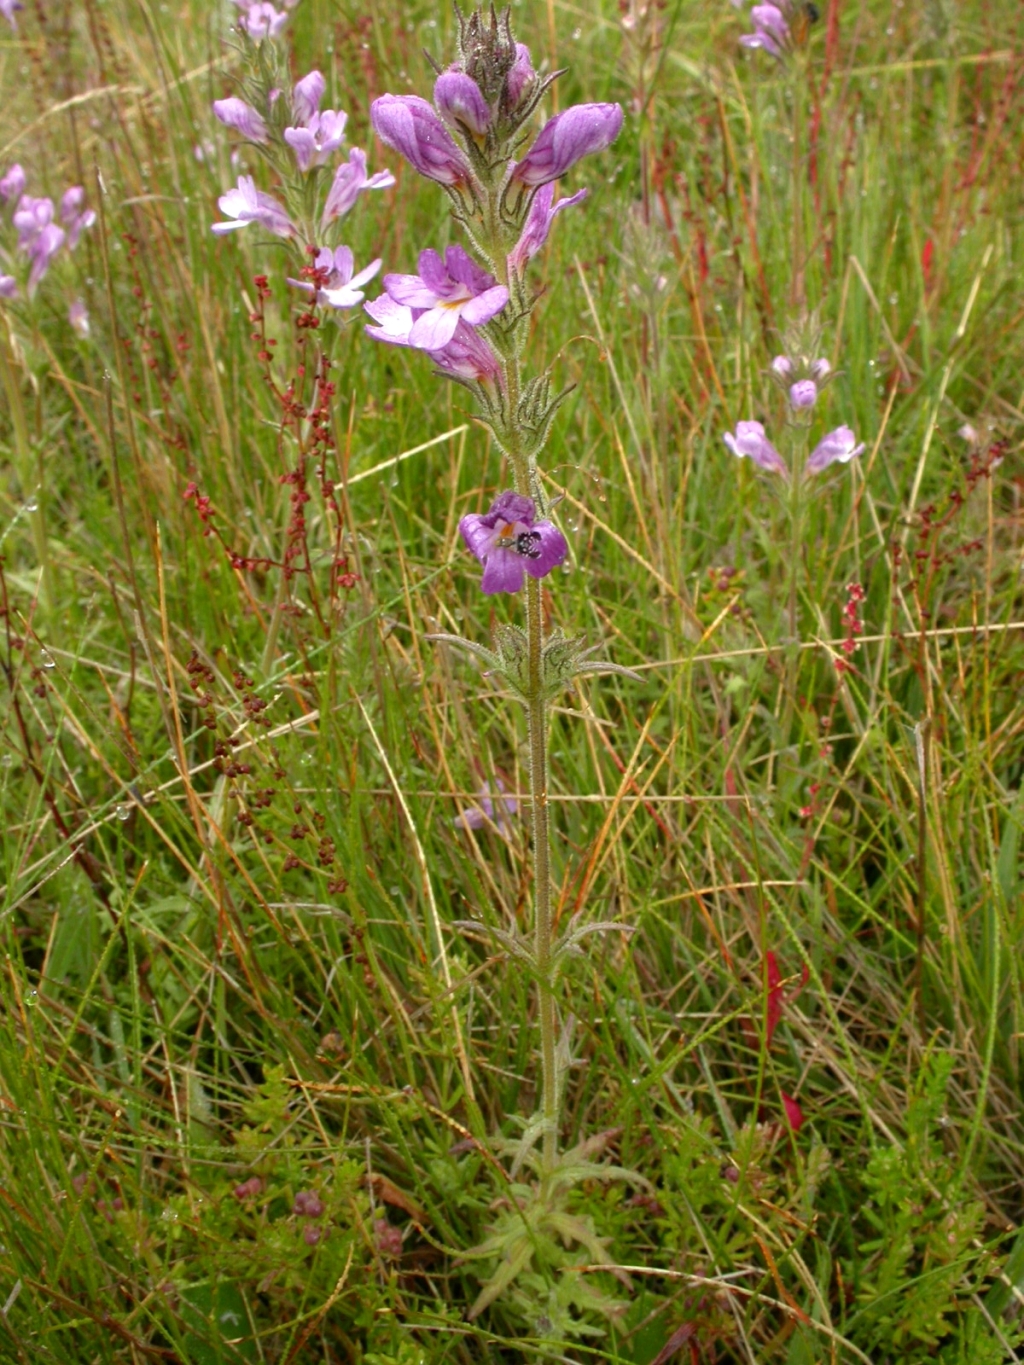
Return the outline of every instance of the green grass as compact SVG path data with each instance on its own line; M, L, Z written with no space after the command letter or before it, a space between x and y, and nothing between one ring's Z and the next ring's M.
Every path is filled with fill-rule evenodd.
M518 35L566 74L558 101L619 99L630 112L614 149L573 173L592 198L560 219L544 258L533 355L573 385L545 457L573 564L549 580L551 620L644 676L583 681L553 718L554 870L560 916L622 921L571 964L562 999L576 1019L564 1142L606 1133L609 1156L651 1185L586 1184L576 1196L630 1280L592 1277L629 1305L617 1326L590 1342L541 1345L504 1301L470 1323L481 1271L471 1258L506 1199L506 1174L482 1144L533 1111L537 1070L532 983L493 939L464 934L454 921L526 927L530 903L527 824L470 835L453 823L487 780L525 789L522 717L473 662L423 638L440 629L482 641L517 605L482 598L455 523L508 481L499 452L425 360L327 322L319 337L334 359L337 504L311 479L306 515L311 569L285 588L275 568L234 569L183 494L196 482L228 547L251 560L281 559L294 446L250 336L255 274L270 274L274 380L282 386L301 363L278 245L210 234L232 144L208 112L238 69L220 9L194 0L27 0L18 35L0 34L0 170L20 159L36 194L83 182L102 219L25 304L0 310L2 936L0 1004L0 1359L16 1362L603 1361L989 1363L1014 1359L1024 1285L1022 1179L1024 608L1022 597L1022 17L1017 0L826 3L812 39L815 151L805 169L806 294L838 372L820 420L854 427L868 450L815 485L799 561L800 651L786 650L789 523L768 481L724 449L721 433L749 416L782 433L783 407L765 372L794 311L788 86L767 55L739 53L742 14L717 0L668 1L651 48L623 31L617 4L521 0ZM424 91L454 28L444 6L303 0L289 24L297 74L320 64L355 145L370 146L368 100L387 89ZM453 233L442 196L374 148L399 185L360 204L345 240L400 272ZM864 643L839 675L846 584L864 584ZM763 1046L766 953L776 954L788 999L770 1050ZM1005 445L1003 463L972 477L962 423ZM307 1246L292 1201L314 1187L326 1205L320 1244ZM78 296L89 305L91 337L75 338L64 314ZM807 1120L797 1135L784 1125L782 1093L796 1097ZM331 591L336 549L359 579ZM260 1197L232 1194L255 1173Z

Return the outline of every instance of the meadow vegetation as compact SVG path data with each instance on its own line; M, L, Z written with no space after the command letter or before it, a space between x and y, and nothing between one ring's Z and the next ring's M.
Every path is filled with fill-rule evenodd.
M822 0L790 65L738 44L749 16L723 0L515 0L511 17L540 71L568 70L544 98L543 117L576 102L620 102L624 130L562 183L591 197L558 221L536 264L529 344L571 391L554 420L543 469L570 558L543 582L545 621L640 676L584 676L554 701L549 732L555 926L602 924L563 968L561 1144L594 1167L565 1194L563 1238L535 1237L506 1285L494 1231L524 1217L537 1176L503 1150L540 1105L535 980L509 946L533 913L526 722L501 680L432 634L487 640L517 599L487 596L456 527L512 484L507 462L462 389L437 379L425 355L368 340L361 310L313 316L286 280L286 244L257 228L217 237L218 197L259 157L210 113L244 70L232 5L197 0L28 0L0 29L0 174L20 162L36 196L80 184L97 219L27 293L0 299L0 935L0 1359L26 1365L582 1362L778 1365L994 1365L1019 1358L1023 1333L1024 553L1024 14L1017 0ZM397 182L363 198L343 230L357 262L410 273L422 249L464 241L442 195L373 136L368 109L383 92L428 94L458 30L441 0L300 0L277 41L295 79L317 66L355 144ZM782 449L800 433L770 363L787 346L830 361L813 430L849 426L866 449L804 481L798 515L780 477L730 453L722 436L756 419ZM0 209L0 273L19 261L10 203Z

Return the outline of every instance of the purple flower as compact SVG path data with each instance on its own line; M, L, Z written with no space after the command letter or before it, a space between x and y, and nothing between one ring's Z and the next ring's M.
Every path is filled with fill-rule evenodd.
M73 186L66 191L61 200L61 218L68 232L68 247L72 250L76 247L82 231L92 226L97 219L94 210L84 208L85 194L84 188L80 186Z
M583 156L605 150L617 136L623 124L623 112L619 104L585 104L572 107L555 116L545 124L527 155L515 167L511 178L529 186L542 186L559 178Z
M319 305L340 309L353 307L364 301L362 286L377 274L382 263L379 257L358 274L354 275L354 260L352 250L346 246L340 246L333 251L329 248L322 248L315 258L314 269L329 272L316 289L316 301ZM308 293L314 293L314 284L308 281L301 281L288 277L288 283Z
M434 100L437 110L446 123L458 129L464 125L474 135L483 136L491 125L491 111L477 83L462 71L450 68L437 79L434 89Z
M12 298L16 296L18 291L16 278L10 275L0 274L0 298Z
M315 1191L299 1191L295 1197L293 1207L293 1214L314 1219L318 1218L323 1214L325 1206Z
M539 580L565 561L568 554L568 545L560 530L547 520L534 520L534 502L528 497L509 491L499 494L486 514L469 514L460 519L459 530L468 548L485 567L480 589L485 593L516 592L523 588L526 573Z
M300 171L305 172L312 166L322 165L343 145L347 114L332 110L327 110L322 113L314 113L306 126L284 128L284 140L293 148Z
M777 355L771 363L771 370L782 379L788 378L793 373L793 364L789 357L782 355Z
M357 148L351 148L347 162L343 162L337 169L324 208L321 224L324 228L333 220L343 216L351 210L362 191L369 189L380 189L392 186L396 181L390 171L385 170L368 177L366 173L367 162L365 153Z
M580 202L587 197L589 191L584 188L571 197L566 197L553 204L554 184L547 184L538 189L534 197L520 238L508 258L510 268L518 272L522 271L528 261L541 250L545 243L556 215L564 209Z
M829 361L823 357L813 361L810 367L810 372L812 377L816 382L820 383L827 378L831 372L831 366Z
M54 257L65 241L65 233L63 229L54 224L50 223L44 226L27 249L31 258L31 266L28 281L28 291L31 296L39 282L47 272Z
M319 70L315 69L295 84L293 89L291 105L293 116L297 123L307 124L318 111L325 89L325 78Z
M496 781L497 801L491 797L491 785L486 782L478 796L478 804L471 807L454 819L455 827L476 830L487 827L492 823L502 835L506 835L511 826L510 816L517 814L518 804L516 798L503 795L506 788L499 777Z
M23 194L12 217L12 223L19 235L18 247L28 252L43 229L52 223L54 210L53 201L47 197L34 197Z
M297 230L288 217L284 208L271 196L256 189L252 176L240 176L236 187L218 199L220 211L235 221L215 222L212 226L212 231L219 235L242 228L251 223L257 223L276 235L286 237L295 235Z
M278 12L271 3L247 3L239 20L239 27L255 41L277 38L287 20L288 15Z
M530 51L525 44L516 43L516 60L508 74L506 87L509 105L514 109L521 103L525 92L534 80L536 76L532 63Z
M395 96L388 94L374 101L371 107L371 120L378 135L384 143L398 152L423 176L443 185L452 186L466 183L470 178L470 170L465 158L431 105L418 96Z
M17 198L23 194L27 183L25 173L20 163L14 163L0 180L0 201L5 203L12 199Z
M786 476L789 472L781 456L767 438L762 423L755 421L740 421L737 425L736 434L726 433L723 438L728 448L739 458L750 457L761 469Z
M442 372L453 378L484 383L500 382L501 370L500 362L487 342L472 326L460 320L450 341L439 350L427 350L431 358ZM366 328L368 335L387 344L412 347L411 333L422 311L396 302L386 294L364 305L365 311L379 325Z
M808 458L805 468L805 474L810 475L819 473L835 462L847 463L865 449L865 443L856 443L856 438L852 430L844 425L827 434L818 444Z
M419 259L420 275L389 275L384 278L385 289L394 302L422 311L416 318L409 335L409 344L420 349L439 351L453 338L460 317L475 327L488 322L504 308L508 300L508 288L497 285L493 277L475 264L461 246L448 246L443 260L437 252L428 249L421 253Z
M782 57L790 37L789 26L784 13L777 5L770 3L753 6L750 17L754 25L754 33L741 36L740 44L749 48L762 48L777 57Z
M789 387L789 398L793 409L798 411L812 408L816 402L818 394L817 386L813 379L805 379L796 382Z
M14 16L16 11L21 11L24 7L20 0L0 0L0 11L10 24L12 30L17 30L17 24Z
M68 312L68 322L77 335L83 338L89 337L90 332L90 323L87 309L85 304L81 299L71 302Z
M224 99L213 101L212 108L215 117L224 125L237 131L250 141L265 144L268 140L268 131L266 123L258 111L241 98L231 97Z

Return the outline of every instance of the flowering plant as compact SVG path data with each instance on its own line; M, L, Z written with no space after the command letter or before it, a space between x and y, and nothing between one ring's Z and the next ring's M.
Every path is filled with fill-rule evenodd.
M449 634L433 636L474 653L502 678L527 711L535 905L532 938L491 930L512 956L525 965L537 983L541 1081L539 1110L510 1151L513 1175L524 1165L536 1171L537 1185L520 1189L514 1208L502 1216L477 1254L497 1263L471 1312L474 1316L507 1290L540 1335L573 1333L580 1325L573 1307L612 1313L617 1307L580 1275L555 1279L538 1311L536 1295L512 1287L535 1259L550 1266L565 1263L567 1245L576 1243L587 1261L605 1261L604 1247L587 1219L572 1216L565 1207L566 1192L581 1178L608 1179L610 1169L596 1163L600 1140L559 1154L561 1102L571 1038L559 1028L557 995L561 962L583 933L608 926L588 925L556 941L551 900L547 727L549 701L583 671L629 671L589 658L581 640L545 632L541 582L569 557L566 539L553 521L538 462L563 394L553 390L550 371L529 374L524 360L534 302L526 277L561 211L584 200L586 189L556 200L555 184L581 159L609 148L622 127L623 112L616 103L576 105L552 116L532 138L529 128L554 77L537 74L529 50L513 36L508 10L499 16L493 8L466 16L457 8L460 47L455 62L437 72L432 103L418 96L385 94L374 102L370 114L378 137L448 195L454 220L465 230L469 244L420 252L417 274L385 274L383 295L365 305L372 337L384 343L423 350L441 375L467 388L508 461L514 486L498 493L487 510L468 512L458 524L462 540L483 568L481 590L486 594L525 594L525 629L511 624L496 628L491 649Z

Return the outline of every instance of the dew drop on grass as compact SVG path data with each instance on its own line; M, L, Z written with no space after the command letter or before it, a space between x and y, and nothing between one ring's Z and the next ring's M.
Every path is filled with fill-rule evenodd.
M27 512L32 513L36 512L39 506L38 499L34 497L31 497L26 500L24 505Z
M25 997L25 1003L27 1007L31 1008L36 1006L38 1002L38 992L35 990L30 990Z
M0 759L0 767L11 769L14 763L14 757L9 753L4 753Z
M55 661L46 649L40 651L40 663L42 668L46 670L51 670L55 668Z
M128 819L130 812L129 808L124 805L118 805L115 810L115 815L118 820L123 822Z

